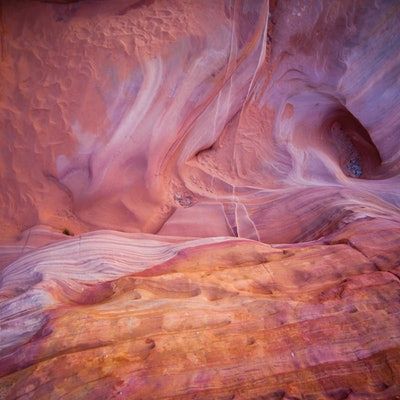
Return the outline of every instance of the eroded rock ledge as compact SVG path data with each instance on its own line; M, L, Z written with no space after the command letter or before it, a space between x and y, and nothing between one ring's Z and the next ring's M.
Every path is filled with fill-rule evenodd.
M219 399L309 400L330 399L400 399L400 85L400 4L396 1L207 1L67 1L1 2L1 53L0 78L2 82L0 152L0 399Z

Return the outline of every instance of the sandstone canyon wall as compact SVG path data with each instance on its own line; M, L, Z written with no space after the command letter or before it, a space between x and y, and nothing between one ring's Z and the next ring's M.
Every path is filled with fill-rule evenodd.
M0 9L0 122L0 399L182 399L239 400L400 399L400 2L396 0L158 0L2 1Z

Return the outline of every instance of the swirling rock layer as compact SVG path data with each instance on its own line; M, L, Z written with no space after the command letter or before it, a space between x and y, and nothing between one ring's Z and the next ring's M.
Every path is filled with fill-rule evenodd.
M153 237L139 237L106 232L89 234L48 245L23 256L3 270L2 295L1 383L7 398L64 399L130 398L141 399L199 398L210 399L318 399L322 398L391 399L400 393L400 302L400 260L399 247L400 225L387 221L364 219L350 224L341 232L310 244L273 246L253 241L225 238L168 243Z
M90 1L4 2L0 5L1 84L0 187L0 399L310 399L400 399L400 143L398 135L400 128L400 4L396 1L222 1L125 0L97 2Z

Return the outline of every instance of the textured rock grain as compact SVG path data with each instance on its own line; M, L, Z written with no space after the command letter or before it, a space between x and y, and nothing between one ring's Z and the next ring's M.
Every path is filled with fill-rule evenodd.
M400 33L400 2L388 0L281 0L243 0L65 1L0 2L0 123L0 399L164 399L241 400L400 399Z

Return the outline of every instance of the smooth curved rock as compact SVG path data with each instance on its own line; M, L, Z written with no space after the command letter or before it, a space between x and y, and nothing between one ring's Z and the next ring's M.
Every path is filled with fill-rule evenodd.
M61 1L1 2L0 7L1 83L0 132L0 399L286 399L400 399L400 137L400 3L392 0L292 0L288 1L248 0Z

